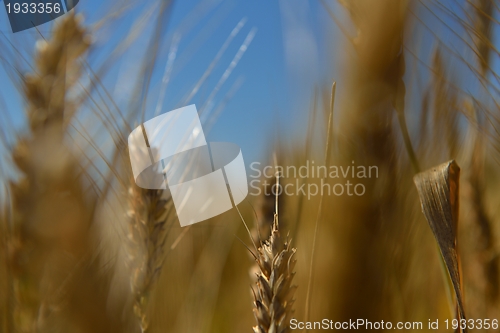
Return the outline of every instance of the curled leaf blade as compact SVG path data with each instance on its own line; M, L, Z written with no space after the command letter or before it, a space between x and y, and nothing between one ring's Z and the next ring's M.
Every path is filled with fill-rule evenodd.
M460 277L459 264L459 260L457 248L457 236L459 201L459 182L460 168L454 160L447 162L417 174L414 178L414 182L417 188L421 203L422 210L427 220L437 242L450 277L456 297L458 305L458 311L461 319L465 319L463 300ZM467 332L465 328L463 332Z

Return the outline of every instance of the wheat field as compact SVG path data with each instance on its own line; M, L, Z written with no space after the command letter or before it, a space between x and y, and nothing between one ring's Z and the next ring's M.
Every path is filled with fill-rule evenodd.
M314 5L320 16L321 69L329 80L295 82L312 96L300 113L306 121L291 129L279 113L260 120L262 131L251 134L266 139L261 155L259 173L245 159L251 194L239 206L206 221L181 228L170 190L141 189L134 181L127 139L130 131L158 111L147 93L162 90L151 82L163 82L168 95L167 75L189 61L189 51L164 70L155 65L163 57L176 54L180 35L168 35L170 14L177 9L174 1L152 1L155 5L141 13L116 45L100 44L98 37L121 30L117 22L138 4L131 0L89 25L77 9L56 19L49 32L32 30L35 37L12 44L0 38L1 65L9 75L0 78L20 95L24 116L21 126L12 126L8 100L13 97L0 90L2 161L0 168L2 183L0 214L0 333L69 332L273 333L334 331L337 324L360 320L373 323L360 331L395 331L397 323L409 324L400 331L432 332L431 323L439 322L439 332L497 332L500 318L500 185L499 32L499 2L490 0L318 0ZM193 97L211 82L212 70L240 30L248 33L224 75L229 76L259 33L242 18L192 87L175 98L178 108L192 103ZM129 89L125 108L115 100L106 71L140 39L145 53L125 75ZM248 88L238 79L219 101L214 98L226 79L219 80L210 94L203 94L200 113L205 130L212 127L233 95ZM194 10L190 19L203 21ZM290 193L276 189L305 189ZM382 321L394 326L375 327Z

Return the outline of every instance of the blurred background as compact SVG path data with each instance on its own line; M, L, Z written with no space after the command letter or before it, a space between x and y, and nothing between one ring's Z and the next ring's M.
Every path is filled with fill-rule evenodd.
M0 57L1 209L0 332L251 332L256 323L253 312L257 269L252 253L270 233L277 197L272 193L249 196L238 208L249 230L235 209L207 221L181 229L168 191L143 190L135 186L128 161L127 136L133 128L157 115L190 104L196 104L207 140L232 142L241 146L249 180L258 179L257 186L264 189L275 177L257 177L250 165L299 167L308 164L331 166L376 166L378 177L362 178L356 175L324 179L330 186L348 181L364 185L364 195L280 195L277 200L280 232L296 249L294 308L286 317L304 321L364 319L372 321L422 322L426 332L428 320L455 319L455 301L449 290L449 276L441 261L440 249L422 212L413 177L418 173L453 159L460 165L460 213L455 238L458 247L466 316L472 319L500 319L498 217L500 140L498 6L497 0L322 0L236 1L228 0L184 1L105 1L81 0L73 12L43 25L13 35L2 3L0 10ZM281 184L320 184L321 178L283 176ZM332 110L331 83L337 83Z

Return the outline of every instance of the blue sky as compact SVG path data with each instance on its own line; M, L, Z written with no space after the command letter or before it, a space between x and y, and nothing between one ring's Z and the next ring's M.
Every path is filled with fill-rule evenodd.
M174 3L152 78L147 98L146 119L152 118L162 97L162 82L169 56L175 55L160 111L165 112L184 105L188 95L219 52L230 34L240 21L245 23L225 50L211 73L188 104L195 103L201 109L249 34L256 32L249 46L220 89L213 97L213 115L220 106L225 106L213 125L205 124L207 141L232 141L241 147L247 166L253 161L266 159L278 130L281 137L294 137L298 142L307 128L307 113L314 86L329 86L332 80L337 80L337 97L342 99L345 94L339 55L348 54L343 50L332 47L349 47L349 43L318 1L290 0L267 1L263 0L182 0ZM119 1L81 0L76 10L84 15L86 24L93 27L104 18L105 23L98 29L93 29L94 43L87 59L93 70L97 71L107 64L101 80L120 108L134 112L133 123L141 120L139 107L135 109L130 97L139 78L143 59L150 60L152 55L145 54L152 31L158 0L125 0ZM420 73L420 88L412 78L406 89L417 89L407 100L407 116L410 132L417 132L422 89L430 78L429 66L436 46L434 32L439 35L443 44L470 62L474 63L474 54L461 41L461 37L470 41L470 37L450 14L455 14L463 20L467 14L452 0L443 0L443 4L450 8L449 13L436 5L430 6L432 12L421 6L419 11L412 9L412 13L425 20L426 28L420 22L412 34L406 56L409 76L414 69ZM24 123L22 97L5 70L13 65L22 72L31 71L28 67L39 33L34 29L12 35L10 31L5 10L0 8L0 44L4 66L0 66L0 118L4 130L9 130L11 121L18 130ZM455 57L446 54L446 64L454 74L455 83L465 92L476 93L480 86L468 67ZM130 33L139 31L139 36L131 46L107 63L116 48ZM345 13L336 1L326 1L339 20L348 26ZM91 118L87 123L89 132L99 138L101 129L95 126L95 120ZM40 33L47 37L51 30L52 22L39 27ZM498 45L499 25L495 25L494 42ZM414 65L410 51L419 56L421 61ZM493 69L498 67L498 57L491 56ZM83 109L82 116L88 116L90 111Z
M263 158L272 145L274 133L278 127L280 134L301 133L307 126L307 110L314 85L319 80L329 81L331 69L318 67L326 53L321 49L322 25L329 20L326 14L320 13L321 7L302 0L277 1L207 0L201 1L176 1L173 6L168 26L153 75L147 99L146 118L153 117L161 95L162 79L177 35L178 47L160 112L166 112L182 105L186 97L213 60L232 31L242 19L245 24L231 42L204 83L188 104L195 103L200 110L250 33L256 33L240 60L218 92L213 96L214 114L218 106L225 105L212 128L205 128L208 141L228 141L236 143L242 148L247 166L252 161ZM145 53L152 30L155 12L153 7L159 1L117 1L81 0L76 10L84 15L86 23L92 25L108 15L124 8L126 3L132 3L131 7L93 33L94 44L88 58L90 66L97 71L110 56L115 48L133 30L137 30L137 20L146 17L148 11L152 12L140 37L107 68L102 78L105 86L119 106L125 110L130 106L129 98L144 57L151 58ZM10 32L5 11L0 11L0 28L4 45L14 45L27 59L31 58L36 39L41 38L35 29L14 34ZM22 102L11 81L1 79L0 85L8 113L18 127L23 125ZM39 32L48 37L53 22L39 26ZM21 62L18 66L28 72L27 64ZM6 78L3 67L0 71L0 77ZM135 121L140 121L139 109Z

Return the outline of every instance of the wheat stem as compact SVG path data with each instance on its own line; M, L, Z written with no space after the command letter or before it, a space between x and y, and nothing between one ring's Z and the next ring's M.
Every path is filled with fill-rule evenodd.
M319 222L322 217L323 197L321 195L319 202L317 217L315 223L313 240L311 253L311 257L309 269L309 274L307 292L306 301L306 305L305 320L309 321L312 286L314 266L315 255L316 249L317 237L319 229ZM331 143L333 128L333 124L334 104L335 98L336 82L333 82L331 91L330 110L328 124L327 139L325 147L325 167L330 162L331 149L330 145ZM306 333L308 330L306 328Z

